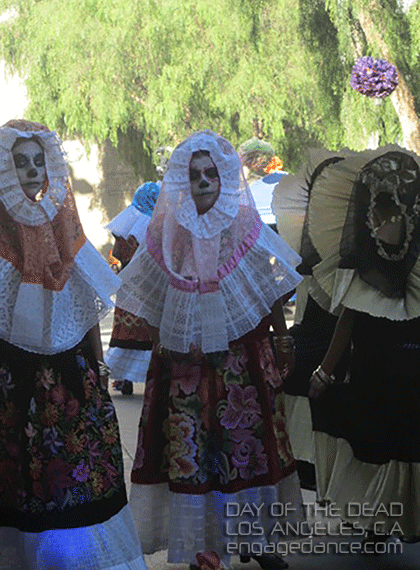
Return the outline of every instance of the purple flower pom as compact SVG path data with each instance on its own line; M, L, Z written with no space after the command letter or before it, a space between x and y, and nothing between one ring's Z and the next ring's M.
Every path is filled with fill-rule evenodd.
M383 59L375 59L370 56L364 56L357 61L353 68L350 83L351 87L358 92L369 97L380 98L384 98L390 95L398 85L398 77L396 68Z

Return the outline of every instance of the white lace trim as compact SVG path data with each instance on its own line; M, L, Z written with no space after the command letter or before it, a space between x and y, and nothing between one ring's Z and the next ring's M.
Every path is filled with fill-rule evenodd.
M164 179L164 187L171 203L171 209L176 211L175 216L180 225L191 232L195 237L210 239L231 225L239 211L240 179L241 165L239 157L231 145L224 139L217 135L209 136L209 131L204 131L200 133L196 133L188 138L176 148L171 157ZM220 182L220 195L210 210L202 215L198 215L190 190L189 167L192 153L198 150L208 150L217 166Z
M32 226L41 225L54 218L63 202L67 192L65 182L68 175L68 168L60 141L55 132L24 132L12 128L2 127L0 139L0 199L10 216L17 222ZM48 174L49 184L47 191L40 201L34 202L27 197L21 188L13 160L12 148L17 138L30 138L35 136L41 140L44 149L46 168Z
M145 238L147 227L150 221L150 216L144 214L132 205L130 205L117 215L106 227L114 236L123 238L127 240L131 236L135 237L139 244Z
M110 297L118 288L120 281L88 240L76 256L71 274L62 291L57 292L45 290L40 285L21 284L21 274L7 261L0 258L0 338L28 351L44 354L55 354L71 348L77 344L91 328L97 324L113 307Z
M286 529L286 522L293 526L306 520L302 504L302 497L296 471L276 484L245 489L234 493L222 493L214 491L199 495L176 493L169 491L167 484L142 485L132 484L129 501L138 530L144 554L152 554L157 551L168 549L168 563L195 563L196 552L216 550L224 563L229 568L230 558L226 548L227 542L239 548L240 543L256 543L265 546L269 541L278 540L279 534L270 535L276 523ZM226 516L228 503L242 505L253 504L261 506L256 516L245 513L231 518ZM232 536L232 527L237 526L240 521L251 521L263 529L263 534L256 533L245 536ZM270 506L274 504L290 505L287 516L270 516ZM293 531L285 532L284 540L293 539ZM226 529L231 524L229 530L231 534L227 536ZM240 554L238 549L234 554Z
M145 244L141 245L129 265L120 273L123 283L117 295L117 305L128 311L144 318L150 325L160 328L160 339L163 345L169 349L185 353L189 351L191 343L200 346L205 353L227 350L229 342L239 338L254 329L265 316L269 314L275 301L283 295L295 288L302 278L295 270L301 258L280 238L269 228L263 224L260 234L256 242L240 260L234 269L219 280L220 289L210 293L201 294L197 291L193 292L180 290L170 283L169 275L149 253Z
M45 570L54 568L64 570L147 570L143 557L140 543L129 506L127 504L121 511L105 522L80 528L58 529L35 533L22 532L11 527L2 529L3 536L2 547L15 548L21 570Z
M139 383L145 382L152 352L151 350L129 349L125 349L117 347L110 347L107 352L105 359L106 364L111 368L111 378L117 380L128 380L132 382Z

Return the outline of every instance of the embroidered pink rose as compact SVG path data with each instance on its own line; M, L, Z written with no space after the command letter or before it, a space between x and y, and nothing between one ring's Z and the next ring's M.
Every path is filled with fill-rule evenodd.
M254 437L251 436L234 445L232 460L233 465L238 468L241 477L246 480L250 479L256 476L268 473L267 456L263 451L264 449L262 443Z
M269 339L266 336L261 342L259 346L259 355L260 365L266 379L270 384L273 388L277 388L281 386L283 381L282 377L279 372L274 357Z
M257 389L253 386L247 386L244 388L235 384L229 385L228 401L228 405L220 422L222 426L226 427L227 429L246 428L253 426L258 421L261 414L261 406L256 402L257 394Z
M187 363L181 362L173 362L172 367L172 372L170 390L170 396L178 396L180 388L186 396L193 393L197 390L200 380L201 366L192 366Z
M245 367L248 360L247 356L244 352L236 350L229 349L229 351L225 361L224 368L225 370L229 370L235 375L240 375L245 371Z
M169 477L172 479L183 478L187 478L195 474L198 470L198 466L192 457L187 456L183 455L182 457L170 457Z

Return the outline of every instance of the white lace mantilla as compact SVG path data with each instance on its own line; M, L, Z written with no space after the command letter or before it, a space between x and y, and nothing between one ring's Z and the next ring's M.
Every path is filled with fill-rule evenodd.
M40 225L52 220L62 205L67 192L65 184L68 174L68 168L58 136L55 132L25 132L12 128L2 127L2 135L0 139L0 199L10 216L16 221L23 224L33 226ZM49 180L49 186L42 199L35 202L27 197L21 187L13 161L12 148L17 138L30 138L34 136L41 140L44 149L46 168Z
M114 236L124 238L126 241L130 236L134 236L139 244L145 238L147 227L150 221L150 216L142 213L134 205L130 205L117 215L106 227Z
M90 242L86 242L76 256L71 274L62 291L49 291L40 286L21 282L21 275L6 259L0 259L0 337L14 345L28 351L44 354L55 354L69 349L76 345L92 327L96 325L114 306L110 297L117 291L120 281Z
M241 164L238 155L227 141L213 132L211 137L207 130L189 137L174 150L164 178L165 191L171 202L171 209L175 211L175 216L179 224L192 233L195 237L208 239L213 237L231 225L239 210L239 196ZM205 214L198 215L195 205L190 192L184 190L190 188L189 167L192 153L198 150L208 151L217 166L220 182L220 194L215 203Z
M183 290L172 281L165 267L158 263L149 252L145 243L140 246L130 264L119 274L123 282L117 296L117 305L128 311L144 318L150 325L160 328L160 341L168 349L184 353L189 351L191 343L201 347L204 353L228 350L228 342L241 337L255 328L270 311L276 300L296 287L302 278L294 269L300 262L300 257L276 234L263 223L260 233L255 243L235 264L234 270L228 269L228 262L219 268L219 288L211 292L201 293L197 290ZM187 289L192 282L185 281Z

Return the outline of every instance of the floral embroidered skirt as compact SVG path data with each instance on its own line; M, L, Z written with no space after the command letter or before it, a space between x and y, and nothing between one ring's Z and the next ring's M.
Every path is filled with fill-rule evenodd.
M145 381L148 368L150 361L152 344L147 326L143 319L123 309L116 307L114 313L114 317L113 328L108 350L105 358L106 362L111 369L111 378L118 380L127 380L138 383Z
M101 388L97 374L97 364L85 340L73 349L57 355L43 355L26 352L0 340L0 547L5 548L15 546L25 568L50 568L48 560L62 568L119 568L122 563L122 568L145 568L138 539L130 530L130 524L134 528L130 511L127 505L119 430L114 408L107 391ZM104 543L113 527L123 529L132 537L109 557L104 556ZM72 535L75 541L71 549Z
M216 550L224 557L228 555L226 543L235 543L238 548L238 537L230 538L227 523L238 524L243 518L236 516L231 522L226 514L227 503L243 504L254 501L261 509L247 522L263 531L252 533L252 540L261 543L269 540L266 535L274 523L270 516L270 505L274 502L293 505L287 520L302 520L301 496L288 437L285 430L282 382L275 362L268 335L268 320L264 320L255 331L232 343L228 352L209 354L198 364L165 361L153 354L146 384L144 403L139 428L137 451L133 467L131 503L134 517L138 522L141 540L146 554L162 548L169 548L169 562L194 562L195 553L201 549ZM141 522L145 517L152 522L145 529Z

